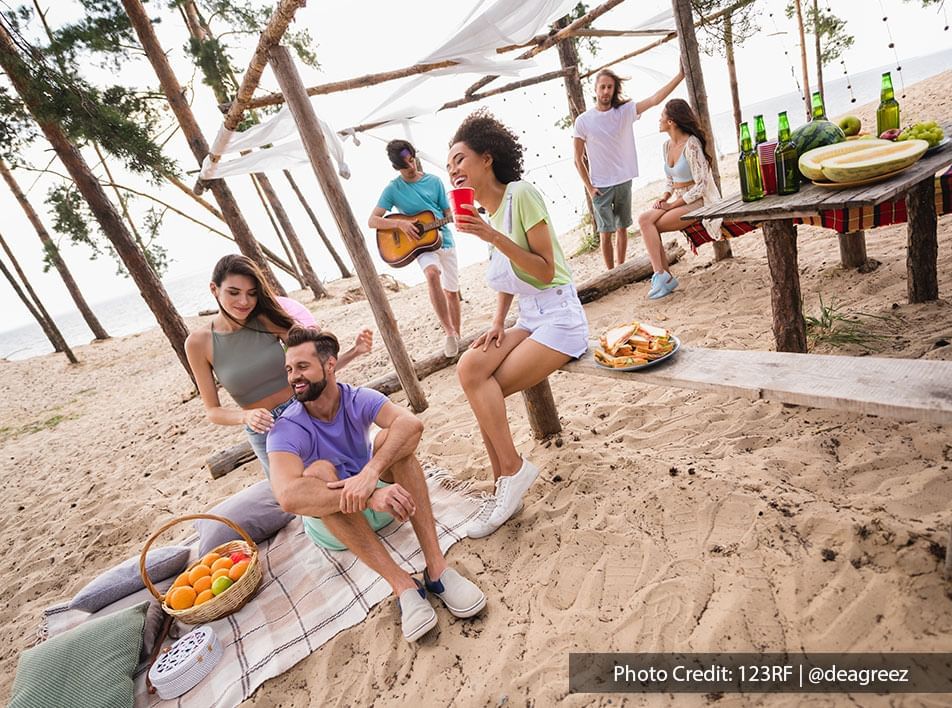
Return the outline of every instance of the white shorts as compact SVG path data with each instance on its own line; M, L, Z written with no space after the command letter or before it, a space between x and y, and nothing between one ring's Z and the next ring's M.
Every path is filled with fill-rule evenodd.
M459 292L459 274L458 261L455 247L451 247L423 253L415 259L423 272L430 266L435 266L441 275L441 285L444 290L451 292Z
M574 358L582 356L588 349L589 330L586 315L573 284L565 284L539 291L539 295L525 295L521 293L518 297L519 315L515 326L531 333L531 339L549 348Z

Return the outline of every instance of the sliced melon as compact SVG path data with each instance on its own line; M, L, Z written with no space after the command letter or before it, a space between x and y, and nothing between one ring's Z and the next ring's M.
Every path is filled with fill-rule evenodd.
M807 151L799 159L798 165L802 175L813 181L825 179L821 169L821 163L827 159L857 152L875 147L892 145L892 142L879 139L871 139L859 141L850 141L824 146Z
M916 162L930 146L926 140L910 140L890 144L826 159L821 164L822 173L826 178L835 182L849 182L872 178L906 168Z

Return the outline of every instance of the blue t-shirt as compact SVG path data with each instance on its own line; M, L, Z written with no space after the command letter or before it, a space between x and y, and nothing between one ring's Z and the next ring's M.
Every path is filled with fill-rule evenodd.
M345 479L357 475L371 459L372 445L370 438L370 427L388 398L374 389L354 387L343 383L337 383L340 393L340 406L334 419L328 423L311 417L302 403L295 401L287 407L275 423L267 437L267 452L289 452L301 458L305 468L317 460L326 460L336 467L339 479Z
M445 211L451 209L442 181L436 176L424 173L419 180L411 183L398 176L387 185L379 198L377 206L387 211L394 209L404 214L411 215L424 211L431 211L437 219L443 218ZM443 248L450 248L455 245L449 227L444 225L440 230L442 237Z

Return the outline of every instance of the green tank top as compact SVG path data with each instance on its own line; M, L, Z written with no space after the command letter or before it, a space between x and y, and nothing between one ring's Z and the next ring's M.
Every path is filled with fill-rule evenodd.
M288 386L285 368L285 351L279 339L270 333L256 329L256 320L249 320L245 327L230 333L218 333L212 328L213 345L212 364L216 377L239 406L245 407L265 398Z

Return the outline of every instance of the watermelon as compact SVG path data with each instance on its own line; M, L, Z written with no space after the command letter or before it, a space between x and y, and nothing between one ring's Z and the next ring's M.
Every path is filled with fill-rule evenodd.
M901 143L890 143L884 146L877 146L869 149L829 158L823 161L821 167L824 176L834 182L851 182L873 178L903 169L915 163L929 147L928 142L924 140L909 140Z
M879 146L890 146L890 141L875 139L854 141L848 140L844 142L815 148L804 153L800 157L798 163L800 171L804 176L811 180L816 181L825 179L821 169L822 164L828 159L866 150Z
M794 130L790 138L797 145L798 156L818 147L844 142L846 137L842 130L835 124L826 120L814 120Z

